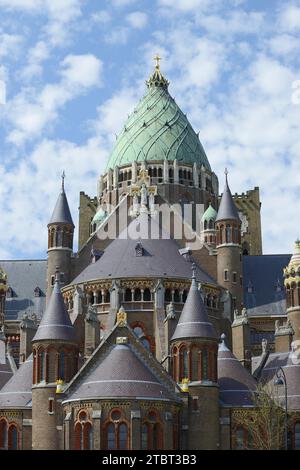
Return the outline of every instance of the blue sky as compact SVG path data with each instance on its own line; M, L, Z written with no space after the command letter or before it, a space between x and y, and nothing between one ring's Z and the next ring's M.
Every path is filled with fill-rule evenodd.
M77 226L79 190L95 196L97 181L118 133L132 108L144 93L145 82L153 68L153 56L157 51L163 57L161 68L171 83L170 90L200 136L212 167L217 174L222 188L224 167L228 167L232 192L242 192L259 185L261 192L264 253L292 252L294 240L300 235L299 219L300 207L299 191L300 157L300 104L293 102L293 83L300 78L300 1L252 0L110 0L0 0L0 81L6 85L6 103L0 106L0 193L2 210L0 220L0 258L32 258L45 256L47 240L46 226L58 194L62 169L67 173L66 187L74 220Z

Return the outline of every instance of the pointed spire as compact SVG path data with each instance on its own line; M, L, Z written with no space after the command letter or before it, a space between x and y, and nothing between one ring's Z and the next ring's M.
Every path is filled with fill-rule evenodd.
M169 81L162 75L159 62L161 61L161 58L157 53L156 56L153 58L156 62L154 73L150 76L148 81L146 83L149 89L150 88L155 87L159 87L167 89L169 84Z
M53 224L60 223L72 225L74 228L74 225L70 211L68 201L65 192L65 172L63 171L61 178L62 178L62 182L61 191L58 197L52 216L48 225Z
M228 171L226 167L225 172L225 185L220 204L216 220L216 222L222 220L236 220L240 221L239 215L232 196L228 183Z
M209 322L207 311L202 299L201 294L198 288L196 280L196 266L193 262L192 269L193 273L191 286L184 306L171 341L186 338L203 338L216 339L217 337L214 327L210 321Z
M59 285L59 270L57 266L56 270L54 288L47 307L37 331L32 341L49 340L53 340L70 341L74 342L75 338L75 331L69 317Z

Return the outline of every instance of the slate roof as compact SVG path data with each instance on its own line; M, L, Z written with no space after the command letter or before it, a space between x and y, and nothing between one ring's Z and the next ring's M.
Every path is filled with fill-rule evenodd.
M21 319L24 313L29 311L36 314L39 319L45 310L46 292L46 282L47 260L15 260L9 261L1 259L0 264L8 276L8 286L12 288L13 294L12 298L7 297L5 306L6 310L5 317L8 320L14 320ZM39 287L41 291L41 297L35 297L34 290L37 287Z
M12 377L13 373L10 366L9 362L6 362L6 364L0 364L0 390L8 381Z
M288 410L300 410L300 361L298 357L294 360L291 352L286 352L282 353L274 353L270 354L261 375L261 380L265 383L273 384L276 377L276 371L279 367L283 368L286 378L287 383L288 405ZM284 386L278 386L278 398L284 403ZM252 358L253 370L255 370L258 365L261 358L259 357Z
M95 362L91 370L79 377L78 385L73 388L71 394L67 397L67 401L71 401L81 399L124 398L137 399L168 400L175 401L176 399L168 389L157 377L143 359L134 349L131 344L113 344L109 348L105 356L99 362Z
M193 277L191 286L173 336L172 335L171 341L185 338L201 338L218 339L214 328L211 322L209 321L207 311L202 299L201 294L198 288L195 278Z
M63 188L62 189L58 197L55 207L48 225L51 224L60 223L69 224L73 226L74 228L74 225L69 207L69 206L65 192Z
M220 399L222 404L233 407L250 406L253 404L252 399L252 391L254 391L256 387L256 383L254 379L248 371L243 366L234 355L227 347L223 338L223 340L219 347L218 356L218 381L220 388Z
M21 364L17 371L0 391L0 409L7 408L26 408L31 407L32 389L33 358L32 353L25 362Z
M187 261L179 253L180 246L172 239L153 239L143 236L139 239L133 239L125 238L127 229L125 229L117 239L113 240L96 263L92 263L77 276L71 283L76 284L98 279L114 279L130 277L137 278L141 277L164 278L190 278L191 274L191 263ZM216 281L197 265L196 272L197 280L201 282L216 285ZM129 232L134 234L140 223L144 224L141 216L131 221L128 227ZM143 249L143 256L136 256L136 245L141 242ZM155 221L151 220L152 227L158 227Z
M228 184L227 176L226 174L226 178L224 190L221 199L216 219L216 223L217 221L226 220L236 220L240 221L239 215L236 207Z
M52 340L75 341L75 333L74 328L70 320L61 292L58 279L56 279L51 296L46 309L37 331L32 341L48 340Z
M248 316L279 315L286 315L286 310L285 293L283 281L283 270L289 263L291 255L286 254L282 255L269 255L243 256L243 274L244 304L248 311Z

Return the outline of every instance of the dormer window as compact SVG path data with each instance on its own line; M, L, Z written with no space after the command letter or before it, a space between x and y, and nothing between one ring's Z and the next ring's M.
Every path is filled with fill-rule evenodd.
M139 241L135 247L135 252L137 257L140 257L144 255L144 250L142 245Z

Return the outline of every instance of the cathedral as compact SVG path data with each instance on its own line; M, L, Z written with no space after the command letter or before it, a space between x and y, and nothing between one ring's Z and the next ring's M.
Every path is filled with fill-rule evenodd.
M80 191L78 251L73 250L74 226L67 198L64 174L54 211L49 214L47 260L0 260L0 448L20 450L226 450L259 448L246 423L241 423L240 416L245 410L253 417L260 412L255 396L260 383L269 388L276 383L279 408L283 408L286 393L287 422L282 448L300 449L300 356L298 352L300 336L300 241L296 242L292 254L263 255L262 246L259 187L254 187L241 194L231 192L230 174L226 170L220 181L212 169L198 135L168 90L169 83L162 73L158 56L155 69L147 81L145 93L126 122L111 151L105 171L98 179L96 196L92 197Z

